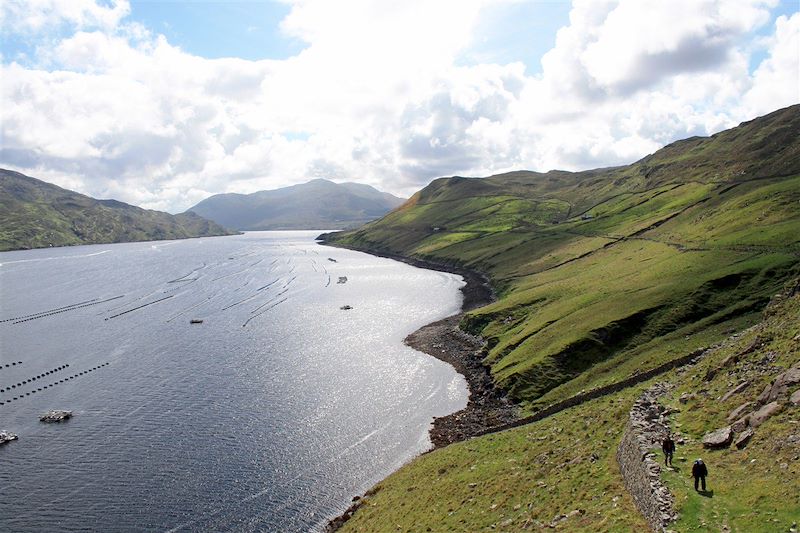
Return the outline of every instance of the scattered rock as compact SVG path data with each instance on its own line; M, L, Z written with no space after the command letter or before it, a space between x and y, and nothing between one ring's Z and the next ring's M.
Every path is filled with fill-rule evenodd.
M800 383L800 362L788 370L778 376L772 384L767 386L758 398L758 403L763 404L777 400L784 396L788 396L788 391L791 386Z
M679 398L679 403L684 404L689 403L687 402L696 398L696 395L691 393L683 393Z
M749 410L753 407L753 402L748 402L741 405L735 409L728 415L727 420L729 422L731 422L740 418L741 418L744 413Z
M8 431L3 430L1 431L0 432L0 445L4 444L11 441L19 439L17 435Z
M353 307L349 305L344 305L339 308L342 310L349 310L353 309Z
M743 449L748 443L754 434L753 428L747 428L740 434L736 438L734 442L734 446L738 449Z
M730 426L729 426L707 433L703 438L702 442L704 448L713 449L726 448L731 444L733 437L733 432Z
M722 402L727 401L730 397L743 391L750 385L750 381L744 381L732 389L727 392L721 399Z
M337 284L343 284L347 282L348 280L347 276L339 276L338 279Z
M770 417L781 410L781 405L776 401L774 401L764 406L750 416L750 425L755 428L759 426Z
M40 421L49 423L54 422L59 422L67 420L72 417L72 412L64 410L51 410L40 417Z
M735 433L739 433L743 431L750 426L750 415L748 414L731 424L731 430Z

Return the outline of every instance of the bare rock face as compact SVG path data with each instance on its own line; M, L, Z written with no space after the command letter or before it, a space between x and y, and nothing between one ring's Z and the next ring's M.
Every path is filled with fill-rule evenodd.
M19 439L17 435L8 431L2 430L0 430L0 445L4 444L11 441Z
M733 432L732 427L728 426L708 433L703 437L703 444L704 448L715 449L725 448L729 446L733 439Z
M40 421L49 423L56 422L61 422L67 420L72 417L72 412L64 410L51 410L40 417Z
M765 405L755 412L750 417L750 425L755 428L756 428L773 415L779 412L782 407L778 401L774 401L766 405Z

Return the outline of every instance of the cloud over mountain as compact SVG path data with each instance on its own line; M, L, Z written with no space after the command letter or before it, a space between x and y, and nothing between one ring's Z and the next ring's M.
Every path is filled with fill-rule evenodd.
M119 198L146 207L179 211L216 192L249 192L300 183L314 177L361 181L405 196L440 174L483 175L513 169L576 169L629 162L677 138L710 133L799 100L798 13L773 19L774 1L600 2L574 1L568 25L560 29L551 50L541 58L541 72L530 73L522 62L463 64L459 55L471 45L477 20L498 7L497 2L459 1L386 3L366 0L342 2L296 0L281 25L283 33L306 42L300 53L281 60L208 59L187 53L153 30L131 21L128 2L58 1L10 2L0 7L2 32L37 42L31 57L3 57L1 164L95 196Z

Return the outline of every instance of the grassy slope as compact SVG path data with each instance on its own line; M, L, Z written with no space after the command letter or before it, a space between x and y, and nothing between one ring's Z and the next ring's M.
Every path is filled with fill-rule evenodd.
M333 235L337 244L469 266L487 273L498 290L498 302L470 313L461 326L488 338L487 359L496 381L528 410L619 379L722 339L761 320L761 310L787 279L800 273L800 106L794 106L711 137L677 142L631 166L578 173L552 172L545 174L518 172L479 180L462 178L438 179L393 213L356 231ZM595 401L533 425L454 445L419 458L386 480L346 526L345 531L463 531L539 529L558 514L581 508L586 512L557 526L566 531L628 531L645 527L622 487L613 455L637 388ZM797 510L798 479L775 467L773 453L786 462L788 451L773 452L774 441L797 429L797 416L786 413L764 424L746 452L721 452L710 458L716 494L710 501L689 491L686 476L666 477L676 494L682 518L678 530L719 531L724 524L736 531L773 531L773 518L784 524ZM716 406L712 399L729 381L701 385L693 375L676 393L708 387L709 396L678 415L677 421L692 440L678 451L680 457L698 455L697 439L706 431L719 427L731 406ZM798 301L783 310L783 320L798 321ZM782 364L799 358L784 343ZM746 517L743 509L753 510L757 519Z
M18 173L0 169L0 250L24 249L55 246L168 239L231 234L227 229L191 213L172 215L160 211L147 210L112 200L97 200Z
M482 179L453 178L436 180L393 213L360 229L332 237L339 244L461 264L483 271L491 277L501 296L496 303L468 315L464 327L489 339L488 361L497 382L531 410L555 398L557 388L582 375L582 387L600 384L610 376L593 369L611 369L623 364L653 366L673 354L657 347L678 342L682 348L708 340L756 319L758 312L784 280L797 274L800 252L800 106L791 107L711 137L680 141L630 166L578 173L554 172L543 174L519 172Z
M585 532L648 530L623 486L614 456L633 400L652 382L592 402L530 425L452 445L420 457L379 484L363 506L343 528L346 532L495 531L520 531L545 529L556 516L579 510L584 512L556 524L560 531ZM676 531L708 531L761 532L786 531L793 521L800 521L800 444L789 444L788 435L800 433L800 407L789 408L764 422L745 450L703 451L700 441L706 432L726 425L725 418L732 409L756 396L776 373L800 361L800 342L792 339L800 333L800 295L772 309L768 321L717 351L696 366L655 379L678 385L664 401L680 412L671 416L672 424L688 442L678 447L675 460L676 471L661 474L675 497L680 519L672 528ZM695 494L689 472L693 458L702 456L711 469L708 480L712 498ZM743 351L757 335L767 341L763 347L743 358L727 372L718 372L711 381L703 380L709 368L716 368L729 355ZM753 384L744 392L724 402L717 400L741 379L751 379ZM758 373L758 364L771 351L777 354L768 375ZM698 395L685 406L677 401L685 391Z

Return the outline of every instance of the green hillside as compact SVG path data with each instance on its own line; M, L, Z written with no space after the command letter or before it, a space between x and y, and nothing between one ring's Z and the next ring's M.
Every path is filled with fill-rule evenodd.
M223 235L229 235L234 233L219 225L192 213L173 215L163 212L144 209L113 200L98 200L12 171L0 169L0 251L70 245L127 242Z
M488 339L486 360L498 385L529 410L584 389L620 379L637 369L648 368L724 336L727 331L749 325L784 281L800 272L800 106L789 107L710 137L681 140L631 165L583 172L517 172L480 179L454 177L436 180L391 214L358 230L327 236L333 244L465 266L488 274L499 295L497 302L468 314L461 326Z
M499 296L494 303L466 314L461 327L486 338L485 360L496 383L529 413L583 391L625 379L701 348L723 342L700 362L521 427L457 443L417 458L372 489L342 530L365 532L523 531L540 530L624 532L649 529L625 488L615 456L633 401L655 381L672 383L672 391L663 401L671 409L670 424L680 437L675 470L660 473L663 481L675 497L676 531L793 531L800 519L798 407L784 398L782 410L762 424L746 449L704 450L701 441L706 432L725 426L729 411L755 398L779 373L800 362L800 298L797 285L763 312L773 296L800 273L800 106L792 106L710 137L678 141L629 166L580 172L516 172L483 179L447 178L436 180L391 214L358 230L325 236L330 244L472 268L489 276ZM693 457L704 456L710 467L710 494L694 493L688 475ZM746 381L744 392L726 397L729 390ZM750 328L741 337L729 335Z
M674 460L675 469L661 471L661 478L675 498L678 520L670 526L670 531L764 533L791 531L792 525L800 523L800 429L797 425L800 408L783 398L783 409L760 425L748 445L742 451L733 446L711 451L704 449L701 442L705 433L727 425L726 415L742 403L755 401L760 392L780 373L793 366L800 369L800 284L795 283L794 295L771 306L763 322L739 337L732 338L697 364L522 427L454 444L420 457L374 487L341 531L366 533L413 532L512 532L552 530L585 533L649 531L648 525L638 513L622 481L615 455L633 401L655 381L671 383L674 388L662 402L673 411L668 420L679 441ZM695 493L689 473L695 457L703 457L709 466L709 493ZM721 400L737 383L749 382L744 391ZM655 446L653 452L661 462L661 451Z

